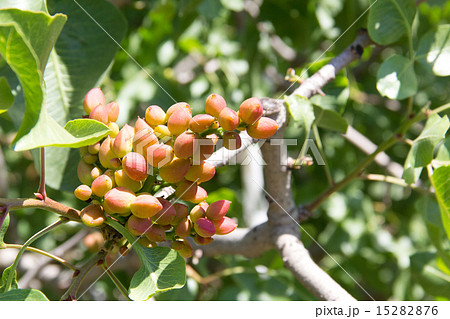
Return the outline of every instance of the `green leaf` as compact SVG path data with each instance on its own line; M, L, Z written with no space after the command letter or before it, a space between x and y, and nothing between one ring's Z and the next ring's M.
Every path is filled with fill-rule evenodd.
M0 52L13 71L15 72L22 86L26 102L26 111L21 125L15 139L18 139L26 134L28 130L36 124L41 107L43 96L41 85L41 75L39 71L38 61L31 47L26 41L25 36L23 36L15 23L11 23L10 25L0 24Z
M450 298L450 275L441 270L436 261L437 257L435 253L429 252L423 252L414 254L410 257L412 274L413 278L423 287L426 292L434 296Z
M439 25L436 31L430 31L423 36L420 41L416 57L417 61L433 71L434 74L438 76L450 76L450 24L446 24L444 25Z
M12 267L12 265L6 268L5 268L2 274L1 282L0 287L0 293L2 293L6 292L6 285L8 277ZM10 289L17 289L18 287L17 278L17 274L15 270L14 273L14 274Z
M95 143L107 135L111 131L108 127L102 123L95 120L83 119L74 120L67 123L65 128L62 128L53 118L48 115L45 108L43 108L38 122L36 126L16 144L15 149L17 151L22 151L37 148L50 146L59 147L68 147L77 148Z
M12 144L14 144L27 134L37 123L43 102L42 73L49 55L51 49L66 20L65 16L60 14L53 16L40 12L33 12L23 11L16 9L4 9L0 11L0 53L17 76L24 92L26 108L22 123Z
M43 12L34 12L24 11L17 9L5 9L0 11L0 21L4 23L16 23L22 33L31 46L39 61L39 69L43 74L50 53L67 19L66 15L58 14L51 16Z
M348 124L346 120L338 113L333 110L320 108L322 107L315 105L314 106L315 123L320 127L326 129L343 133L347 131Z
M334 110L340 114L344 112L350 93L349 84L345 69L344 69L338 73L333 81L325 85L322 89L325 95L316 94L309 99L312 104L322 107L323 109L327 109Z
M126 33L126 22L120 11L109 2L102 0L93 1L89 0L81 0L77 1L95 20L101 26L107 31L114 41L73 1L61 1L49 0L47 2L50 13L62 12L68 16L68 21L65 25L51 54L44 75L46 86L46 103L48 112L60 125L64 125L67 121L83 116L82 101L85 95L90 89L99 85L104 78L119 48L115 41L120 44ZM79 184L76 173L76 166L80 158L77 151L64 148L48 148L46 152L46 164L50 167L56 167L51 172L47 172L46 179L47 185L53 188L71 191ZM35 157L35 163L38 163L38 157ZM123 107L120 112L124 112Z
M3 0L0 4L0 9L11 8L15 8L23 10L47 12L45 4L45 0Z
M393 99L401 100L411 96L417 93L417 79L414 71L413 64L411 61L404 57L399 55L393 55L382 63L377 74L377 88L381 95Z
M11 89L6 78L4 77L0 77L0 114L4 113L7 109L13 105L14 101L14 97L12 93L11 94Z
M173 289L182 288L185 284L186 279L185 270L185 261L176 251L166 247L158 247L152 248L142 247L141 256L140 257L142 265L140 269L136 272L131 281L129 291L130 298L134 300L146 300L156 293Z
M34 289L15 289L4 293L0 294L0 301L49 301L49 300L41 291Z
M415 140L411 148L405 161L404 168L403 177L407 183L412 184L417 180L421 172L421 168L431 163L433 156L433 151L435 147L440 141L444 139L446 132L450 125L447 115L442 118L436 114L432 114L428 119L422 132Z
M134 300L147 300L156 293L173 289L182 288L186 281L186 272L184 259L174 250L167 247L160 247L150 248L144 247L137 243L137 240L127 229L117 222L108 218L106 223L122 234L133 246L141 262L141 267L134 275L130 283L129 294L130 298Z
M447 234L448 239L450 240L450 166L442 166L434 170L431 181L435 189L436 194L436 198L438 202L441 212L442 223Z
M429 238L436 248L439 256L448 267L450 267L450 254L444 249L443 244L443 235L445 231L442 221L440 209L437 201L429 197L422 197L416 201L415 206L418 211L423 214L427 229Z
M416 201L416 206L417 210L423 214L426 224L430 239L433 243L438 249L438 250L442 248L442 239L441 234L445 231L442 223L440 211L438 203L434 200L428 197L422 197Z
M439 164L433 166L438 167L443 164L447 165L450 165L450 138L446 138L439 148L436 156L435 159L438 163Z
M102 0L93 1L89 0L65 1L47 0L49 13L63 13L68 16L68 21L65 25L51 54L44 75L46 86L46 104L50 115L61 125L83 114L82 101L87 92L102 81L118 50L126 31L126 23L124 17L110 2Z
M0 247L1 249L4 244L4 237L7 231L9 226L10 218L9 213L7 213L7 215L3 221L3 222L0 228Z
M383 45L387 45L395 42L405 35L410 36L411 34L411 26L416 10L415 0L378 0L370 9L368 19L368 29L371 39L377 43Z
M309 100L298 95L290 95L283 98L293 119L297 122L304 128L306 137L308 137L312 125L315 119L315 117L312 104Z

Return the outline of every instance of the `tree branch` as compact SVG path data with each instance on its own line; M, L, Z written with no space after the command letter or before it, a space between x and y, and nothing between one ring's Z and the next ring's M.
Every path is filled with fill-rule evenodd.
M320 89L325 86L328 82L332 81L340 71L352 62L360 58L362 55L364 48L371 43L367 30L363 29L360 29L356 38L352 44L343 52L334 58L326 65L309 78L304 81L299 88L298 88L292 93L294 94L309 98L319 93Z
M207 246L197 246L205 256L213 256L219 254L239 254L248 257L254 257L273 247L279 250L285 265L293 273L296 278L320 299L329 300L355 300L351 296L320 268L311 258L299 238L300 233L296 223L307 218L311 210L298 209L292 197L291 186L291 173L288 167L289 163L283 142L284 125L286 121L286 112L283 100L262 98L265 115L276 119L279 124L279 131L271 138L280 140L282 145L271 145L265 142L261 149L266 164L264 168L266 189L264 189L269 203L268 222L249 230L243 229L237 229L232 233L222 238L218 238L211 244ZM361 56L364 47L371 43L366 30L362 30L354 41L347 49L303 83L294 93L308 98L318 93L324 85L334 79L336 74L343 68ZM212 163L218 162L217 166L225 165L232 158L238 154L241 150L231 153L227 150L220 149L213 156ZM241 149L248 147L247 143ZM272 242L267 240L272 237ZM216 161L217 157L222 161Z
M297 279L300 282L317 297L321 300L334 301L355 301L355 299L344 289L338 284L312 260L308 251L303 244L298 238L298 229L295 224L291 224L291 227L287 226L283 228L279 235L275 240L276 246L282 256L285 267L291 271Z
M272 145L265 143L261 149L266 164L264 168L266 186L264 190L266 192L269 203L268 218L268 222L270 229L270 236L273 240L273 243L280 253L284 264L302 284L321 300L334 300L347 301L355 299L315 263L299 239L300 235L299 225L297 221L299 218L299 212L293 198L291 188L291 170L287 168L288 160L288 153L283 151L286 146L282 138L284 133L284 127L281 127L272 138L280 138L281 145Z
M266 222L251 229L243 228L238 228L231 233L225 236L215 236L213 242L208 245L193 245L197 251L201 251L201 256L210 257L226 254L233 255L241 255L250 258L258 257L268 250L274 248L274 246L269 235L269 227Z
M347 131L343 136L349 141L361 150L368 155L372 153L377 149L377 145L372 142L365 136L349 125ZM373 160L380 166L385 168L389 173L398 178L401 178L403 171L403 167L399 163L392 161L388 155L384 152L380 152Z
M60 203L53 200L46 196L45 200L35 199L30 198L26 199L23 198L13 199L0 198L0 206L5 206L9 211L26 208L39 208L53 212L58 214L69 219L70 220L80 222L80 211Z

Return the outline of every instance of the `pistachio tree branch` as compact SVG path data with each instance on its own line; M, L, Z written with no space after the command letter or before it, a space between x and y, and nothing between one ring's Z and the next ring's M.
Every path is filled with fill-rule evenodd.
M313 261L308 251L298 237L298 230L293 223L290 228L287 226L280 229L280 234L276 238L275 243L282 257L285 267L291 271L299 282L300 282L320 300L335 301L356 301L353 297L335 281Z
M216 240L211 245L198 247L207 256L212 256L218 254L238 254L250 257L259 255L265 251L274 247L280 252L285 265L299 281L320 299L325 300L354 300L352 296L340 286L314 262L300 240L300 231L296 223L309 217L310 211L298 208L292 198L291 185L291 173L287 156L282 150L285 145L272 145L265 143L261 148L266 164L264 168L266 188L264 190L269 201L268 222L248 230L242 229L235 230L235 234L230 234ZM362 30L352 44L342 53L304 82L294 93L308 98L318 93L325 84L333 80L339 71L361 56L364 48L371 43L366 30ZM267 116L275 118L280 127L273 139L277 138L282 141L286 116L286 112L282 100L276 99L261 99ZM222 161L221 165L225 165L232 157L221 156ZM261 245L252 247L252 245L257 243ZM271 238L271 242L267 242L267 238ZM254 186L263 188L260 184ZM225 152L223 149L217 152Z
M371 43L367 30L363 29L360 29L357 36L351 45L346 48L343 52L331 60L328 64L323 67L313 75L304 81L293 93L294 94L309 98L319 93L322 87L334 79L337 74L344 68L352 62L360 58L362 55L364 48Z
M268 223L270 236L273 240L273 244L279 251L285 265L299 281L320 299L325 300L354 300L354 298L338 284L314 262L300 240L299 241L300 232L296 222L299 218L300 213L292 197L291 184L291 172L288 168L288 160L287 153L282 151L285 145L272 145L265 143L261 148L266 164L264 168L267 199L269 200ZM364 47L369 44L370 40L366 31L361 31L353 43L342 53L304 82L294 93L308 98L318 93L325 84L333 80L338 72L347 65L361 56ZM281 124L279 129L273 138L279 138L282 142L286 113L281 100L264 99L263 106L278 105L279 112L276 116L277 122Z
M365 47L369 45L371 41L366 30L361 29L352 44L344 51L333 59L312 76L304 81L300 87L296 89L293 93L308 98L320 92L321 88L326 84L334 79L337 74L350 63L360 58ZM242 145L240 149L233 151L228 150L222 147L213 154L207 161L218 167L226 165L229 161L237 156L241 152L257 141L249 137L245 131L240 133L242 141ZM285 112L284 101L279 99L265 98L261 99L264 110L264 115L275 119L280 127L285 124L286 118L283 112Z
M270 249L275 248L269 236L269 226L266 222L250 229L244 228L238 228L231 233L225 236L215 236L214 241L210 244L201 246L193 244L197 251L201 252L201 256L212 257L225 254L234 255L241 255L251 259L259 256Z
M10 211L27 208L39 208L56 213L70 220L80 222L80 211L55 201L48 197L43 200L30 198L20 198L12 199L0 198L0 207L6 207Z
M291 170L287 168L288 158L287 152L282 151L285 146L282 138L284 133L284 127L281 127L273 138L280 138L281 145L272 145L268 143L264 144L261 149L266 165L264 166L265 184L264 192L266 193L269 203L268 220L270 231L269 233L274 245L281 255L285 267L291 271L297 280L301 283L317 297L322 300L326 300L353 301L355 299L314 262L300 240L300 231L298 222L299 212L293 198L291 187ZM255 185L255 187L261 187L261 185Z
M377 145L372 142L365 136L358 131L356 129L349 125L346 132L343 136L350 142L357 147L366 154L368 155L372 153L377 149ZM399 163L392 161L388 155L384 152L380 152L373 160L380 166L385 168L389 173L398 178L401 178L403 171L403 167Z

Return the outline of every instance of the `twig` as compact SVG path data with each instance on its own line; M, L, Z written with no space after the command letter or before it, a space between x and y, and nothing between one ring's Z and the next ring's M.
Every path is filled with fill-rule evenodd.
M349 125L347 131L343 136L354 145L364 152L366 155L373 153L377 149L377 145L372 142L365 136ZM391 174L396 177L401 178L403 171L403 167L399 163L392 161L388 155L384 152L380 152L375 158L374 161L380 166L385 168Z
M368 156L350 173L342 180L338 183L335 184L330 187L323 193L314 201L306 206L306 210L313 211L317 208L331 195L339 190L345 186L350 182L359 176L362 172L374 159L377 155L393 145L396 141L395 137L392 137L386 141L379 146L375 152Z
M396 143L399 139L403 138L406 131L415 123L424 119L432 113L438 113L444 110L450 106L450 103L429 111L428 105L427 105L421 109L421 111L413 117L405 120L404 122L389 139L380 144L374 152L368 156L350 173L340 182L332 186L322 194L314 201L310 204L306 205L306 209L313 211L323 203L330 195L339 190L345 186L350 182L359 176L368 165L375 159L377 155L384 151Z
M193 267L188 264L186 266L186 272L188 276L194 279L197 283L201 284L206 285L214 281L220 279L218 278L229 276L235 274L239 274L243 273L248 272L248 269L242 266L238 266L224 269L220 271L216 272L205 277L202 277Z
M96 266L102 260L102 264L106 256L107 252L106 250L100 250L97 254L92 256L87 262L76 271L73 276L73 280L67 291L63 295L60 300L67 301L71 301L76 300L76 295L80 285L86 276L94 266Z
M45 200L47 196L46 192L45 181L45 148L43 147L41 148L40 149L40 182L38 192L41 196L42 194L42 199L44 199Z
M57 221L46 227L32 236L24 243L22 247L19 251L10 269L7 280L6 285L6 292L10 289L14 275L15 275L15 269L16 269L19 262L20 258L25 251L28 246L36 240L54 228L67 222L68 220L64 218L65 219L62 218Z
M313 124L312 127L312 131L318 148L319 152L325 163L324 168L329 185L333 185L334 183L326 158L324 153L322 144L318 129L316 124Z
M107 266L104 262L102 265L102 267L104 270L108 275L118 289L122 294L128 301L132 301L133 300L129 297L127 289L124 286L111 270Z
M52 254L49 252L33 247L28 246L24 248L28 251L29 251L37 253L50 258L62 264L75 271L77 268L73 265L62 258ZM9 248L18 249L22 249L24 245L16 244L5 244L3 248L7 249Z
M360 177L362 179L372 181L379 181L397 185L408 188L427 194L433 193L434 192L430 189L424 188L419 186L415 184L408 184L402 179L391 176L387 176L378 174L368 174Z
M61 255L76 245L85 237L88 229L84 228L57 247L49 252L55 255ZM36 275L39 271L43 267L51 261L48 259L43 257L42 259L37 261L34 267L30 269L22 275L19 281L19 285L24 288L29 287L30 282Z

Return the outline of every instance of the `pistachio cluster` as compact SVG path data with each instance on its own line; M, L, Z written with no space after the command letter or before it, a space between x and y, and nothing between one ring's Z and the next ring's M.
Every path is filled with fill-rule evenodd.
M273 135L279 126L271 119L262 116L263 110L260 99L251 98L244 101L237 112L227 107L225 100L218 94L209 95L205 103L205 113L192 116L189 104L182 102L170 106L166 112L158 105L151 105L146 109L145 118L138 117L133 127L126 124L120 129L116 122L119 114L119 105L115 102L105 104L105 97L100 88L94 88L88 92L84 100L83 107L89 118L102 122L112 130L105 139L94 144L80 149L81 159L77 168L77 175L82 184L74 192L77 198L90 204L81 211L81 219L86 225L96 227L102 225L107 214L122 223L134 235L139 237L139 243L147 247L154 247L159 242L169 239L173 241L172 248L176 250L184 257L190 257L193 251L187 237L191 236L197 244L203 245L212 242L214 235L224 235L233 231L238 225L226 215L232 202L225 200L220 200L207 205L207 191L199 185L212 179L215 174L215 167L205 160L213 154L217 141L222 137L224 147L233 150L241 147L241 140L238 131L246 130L251 137L263 140ZM154 196L163 186L173 186L176 190L173 199ZM185 201L189 206L177 201Z

